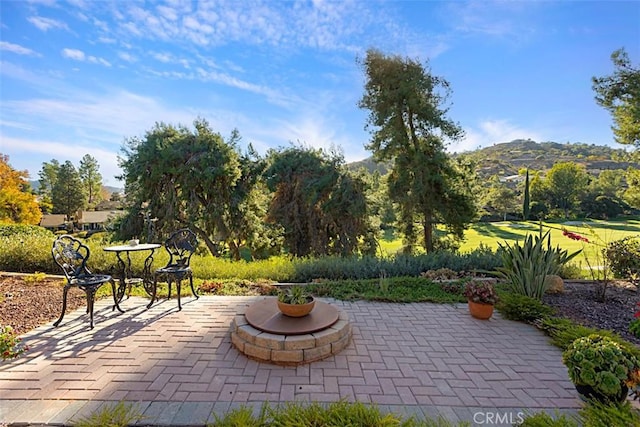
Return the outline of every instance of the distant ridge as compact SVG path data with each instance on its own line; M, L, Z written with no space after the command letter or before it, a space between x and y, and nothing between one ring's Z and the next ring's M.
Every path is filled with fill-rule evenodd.
M111 186L102 186L110 193L119 193L123 194L125 189L116 187ZM37 180L31 180L33 181L29 181L29 183L32 189L36 192L37 192L40 186L39 181Z
M519 139L508 142L497 143L491 146L461 153L455 153L453 157L465 156L475 161L477 165L477 172L481 177L494 175L505 176L515 175L523 168L528 168L533 171L545 171L551 168L556 162L572 162L584 165L591 173L597 173L602 170L625 169L630 167L639 168L640 164L632 160L632 156L623 149L617 149L607 146L601 146L592 144L574 143L540 142ZM357 170L363 167L371 173L376 170L384 175L390 168L390 164L384 164L376 163L371 156L363 160L346 164L350 170Z

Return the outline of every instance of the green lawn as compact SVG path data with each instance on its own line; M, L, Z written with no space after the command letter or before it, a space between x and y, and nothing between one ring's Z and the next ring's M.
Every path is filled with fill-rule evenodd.
M598 250L609 242L629 236L640 236L640 219L635 218L631 219L606 221L597 220L558 222L543 222L543 232L550 230L552 246L558 246L570 252L583 249L583 254L574 259L574 263L582 263L586 268L584 256L589 257L590 264L597 265L597 259ZM523 239L527 234L539 232L541 225L537 222L508 221L504 222L482 223L473 224L465 233L465 240L461 246L461 252L470 252L482 244L493 249L498 248L498 243L513 242ZM396 253L402 246L401 240L395 237L392 232L387 232L381 242L382 251L388 254ZM589 238L589 243L569 239L562 234L562 228Z

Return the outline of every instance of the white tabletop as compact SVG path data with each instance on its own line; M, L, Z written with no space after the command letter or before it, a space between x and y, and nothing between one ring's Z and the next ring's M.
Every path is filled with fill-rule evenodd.
M141 244L133 245L126 244L128 245L122 245L107 247L103 248L104 251L113 252L127 252L136 251L151 250L156 249L161 247L161 244L152 243L145 243Z

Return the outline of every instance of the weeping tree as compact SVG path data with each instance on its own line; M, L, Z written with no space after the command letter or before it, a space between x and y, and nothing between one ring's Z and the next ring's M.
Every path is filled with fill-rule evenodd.
M283 227L285 245L289 252L297 256L338 254L349 255L361 251L370 252L375 249L375 240L369 223L364 181L347 173L343 166L343 158L335 153L328 154L321 150L296 146L287 149L270 151L268 157L268 165L263 175L268 188L273 194L268 213L268 220Z
M124 179L129 208L127 217L123 222L123 239L135 235L143 235L143 217L155 220L155 230L164 236L176 228L188 227L198 234L213 255L219 255L222 248L230 247L234 257L239 258L239 247L251 233L251 224L244 219L252 205L250 201L255 180L251 175L258 172L241 162L249 162L249 158L240 156L238 145L239 135L235 130L227 142L220 134L213 131L205 120L197 119L194 123L194 130L181 126L176 127L159 123L142 138L131 138L124 143L120 165L124 172L120 179Z
M462 128L447 117L447 110L444 106L450 93L449 85L446 80L432 75L429 70L417 61L396 56L387 56L376 50L369 50L364 59L360 61L366 76L365 91L359 103L360 108L369 110L366 128L371 131L372 139L367 147L378 161L390 161L394 163L388 178L389 197L400 207L398 221L405 238L405 248L410 252L417 241L418 231L422 229L422 243L427 253L434 250L434 229L437 224L444 224L456 237L462 237L463 231L476 215L476 209L471 191L472 185L464 170L458 167L445 152L445 145L448 141L459 140L463 135Z

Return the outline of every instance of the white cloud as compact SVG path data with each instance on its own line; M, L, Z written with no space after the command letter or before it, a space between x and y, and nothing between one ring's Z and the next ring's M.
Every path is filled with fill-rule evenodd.
M127 62L128 62L132 63L137 61L137 58L133 55L129 53L125 52L118 52L118 57Z
M21 55L36 56L41 56L40 54L28 48L19 45L4 41L0 41L0 50L7 51Z
M28 21L39 29L46 32L50 29L62 29L69 30L69 29L66 23L54 19L37 16L32 16L27 18Z
M63 57L79 61L84 61L86 57L83 51L75 49L64 48L62 51L62 55Z
M111 67L111 63L102 58L89 55L86 55L82 50L65 48L61 52L63 57L82 62L86 61L91 63L98 64L108 67Z
M465 128L466 136L462 141L448 145L448 151L453 152L459 152L470 151L497 143L508 142L517 139L531 139L537 141L545 141L544 137L537 131L520 127L511 123L506 120L486 120L473 127L469 127Z

